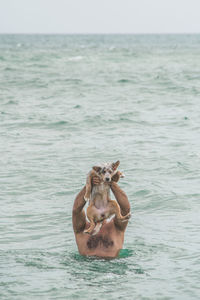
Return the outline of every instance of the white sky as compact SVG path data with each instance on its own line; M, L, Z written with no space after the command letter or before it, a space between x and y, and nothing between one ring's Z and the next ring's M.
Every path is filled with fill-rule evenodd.
M0 0L0 33L200 33L200 0Z

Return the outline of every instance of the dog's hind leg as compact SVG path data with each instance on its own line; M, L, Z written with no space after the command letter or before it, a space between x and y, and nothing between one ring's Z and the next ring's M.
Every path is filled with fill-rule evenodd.
M90 227L88 229L84 230L84 233L91 234L93 233L95 226L96 225L93 219L91 219L90 222Z
M125 221L129 219L131 217L131 213L126 214L128 215L123 216L122 217L120 208L119 204L116 201L112 200L109 200L109 204L110 214L115 214L117 219L122 220L120 221Z
M100 230L102 226L102 222L98 222L97 224L96 222L96 225L92 233L90 234L95 235L100 231Z
M93 231L95 227L96 223L94 222L94 218L93 205L89 205L87 209L87 217L90 223L90 227L87 229L83 231L85 232L83 233L92 234Z

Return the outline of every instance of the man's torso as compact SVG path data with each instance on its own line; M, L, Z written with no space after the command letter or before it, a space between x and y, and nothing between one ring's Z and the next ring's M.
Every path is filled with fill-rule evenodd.
M124 231L121 231L117 229L115 225L113 220L112 219L109 223L105 223L101 228L98 234L94 235L94 236L86 234L82 232L75 235L76 236L76 240L80 254L83 255L89 256L108 257L106 258L113 257L117 257L120 250L123 246L124 238ZM85 228L89 227L89 223L87 223Z

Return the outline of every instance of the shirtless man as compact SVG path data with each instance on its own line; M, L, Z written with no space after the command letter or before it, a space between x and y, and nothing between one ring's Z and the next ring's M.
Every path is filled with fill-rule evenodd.
M76 198L74 202L72 217L73 221L73 227L78 248L80 254L86 256L94 256L108 258L112 258L117 257L120 250L123 246L124 239L124 235L127 225L128 221L122 222L115 217L108 223L104 221L99 233L93 236L84 233L84 230L89 227L89 223L87 222L85 213L83 209L86 203L84 199L86 188L85 186L79 193ZM121 213L123 216L130 212L130 205L127 197L123 190L120 188L116 182L112 180L110 184L111 189L121 209ZM100 182L99 177L94 177L92 184L99 184Z

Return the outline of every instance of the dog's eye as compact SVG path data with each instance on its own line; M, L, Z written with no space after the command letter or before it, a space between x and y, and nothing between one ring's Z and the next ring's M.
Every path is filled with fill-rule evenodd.
M105 174L106 172L105 168L104 170L103 168L102 173Z
M108 171L111 175L112 171L111 170Z

